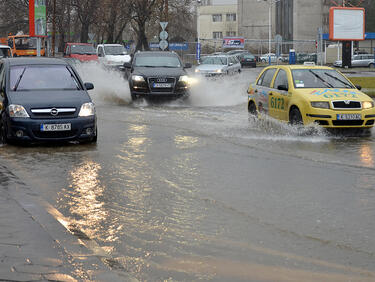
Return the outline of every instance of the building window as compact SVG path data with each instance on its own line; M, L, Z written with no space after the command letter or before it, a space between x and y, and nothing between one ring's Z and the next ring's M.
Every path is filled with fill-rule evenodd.
M226 14L226 21L232 21L232 22L236 21L236 14L234 13L230 13L232 14Z
M226 34L226 36L236 36L236 32L234 31L227 31Z
M222 32L213 32L213 39L222 39L223 37L223 36Z
M220 14L213 14L212 17L213 22L222 22L222 15Z

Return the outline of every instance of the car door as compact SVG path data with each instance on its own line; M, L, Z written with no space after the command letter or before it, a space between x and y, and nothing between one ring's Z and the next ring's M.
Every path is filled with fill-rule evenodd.
M272 92L271 90L269 105L270 109L269 111L271 116L281 120L289 120L288 110L289 94L287 89L289 89L289 85L287 73L285 70L280 68L277 73L274 81L272 87Z
M274 75L276 71L276 68L270 68L266 70L265 70L257 82L256 88L254 92L255 92L256 101L258 109L261 112L269 113L269 102L270 98L269 93L270 95L272 90L271 87L271 83L273 79Z
M355 55L354 57L353 55L352 66L353 67L359 67L361 66L363 62L362 61L362 55Z

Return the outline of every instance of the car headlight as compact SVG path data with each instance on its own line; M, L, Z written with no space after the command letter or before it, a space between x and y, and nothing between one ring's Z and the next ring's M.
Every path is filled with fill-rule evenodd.
M141 82L145 81L144 77L139 75L132 75L132 80L136 82Z
M187 75L183 75L179 77L179 81L182 82L186 83L187 84L188 84L190 80L188 76Z
M198 73L201 71L199 69L195 69L195 72Z
M374 107L374 102L370 101L364 101L366 102L362 102L362 108L365 109L369 109Z
M95 115L95 105L93 103L89 102L90 103L86 103L82 104L79 114L80 117L86 117Z
M27 112L23 106L22 105L18 105L12 104L8 106L9 116L13 118L29 118L29 116Z
M329 103L330 102L311 102L311 106L315 108L319 108L328 109L330 108Z
M222 69L218 69L214 72L218 73L222 73L224 71Z

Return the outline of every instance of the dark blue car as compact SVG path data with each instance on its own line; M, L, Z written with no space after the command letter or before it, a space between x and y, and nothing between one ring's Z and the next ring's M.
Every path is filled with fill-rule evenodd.
M97 142L97 127L95 107L87 91L95 87L90 83L83 83L73 66L61 59L35 58L8 58L0 61L0 108L1 112L0 131L3 142L21 141L26 142L70 141Z

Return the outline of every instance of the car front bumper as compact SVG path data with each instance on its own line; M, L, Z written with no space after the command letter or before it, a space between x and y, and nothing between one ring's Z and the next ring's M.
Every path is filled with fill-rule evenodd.
M88 117L82 117L59 119L42 119L20 118L8 118L5 125L7 137L10 140L30 142L66 141L75 141L73 140L81 141L93 139L96 136L97 128L96 116L92 116ZM41 131L41 124L71 124L71 129L67 131Z
M375 109L349 110L341 110L323 109L311 108L303 117L305 124L316 123L326 128L370 128L374 126L375 120ZM361 116L361 119L346 119L342 120L338 119L338 115L345 114L353 115L357 114Z

